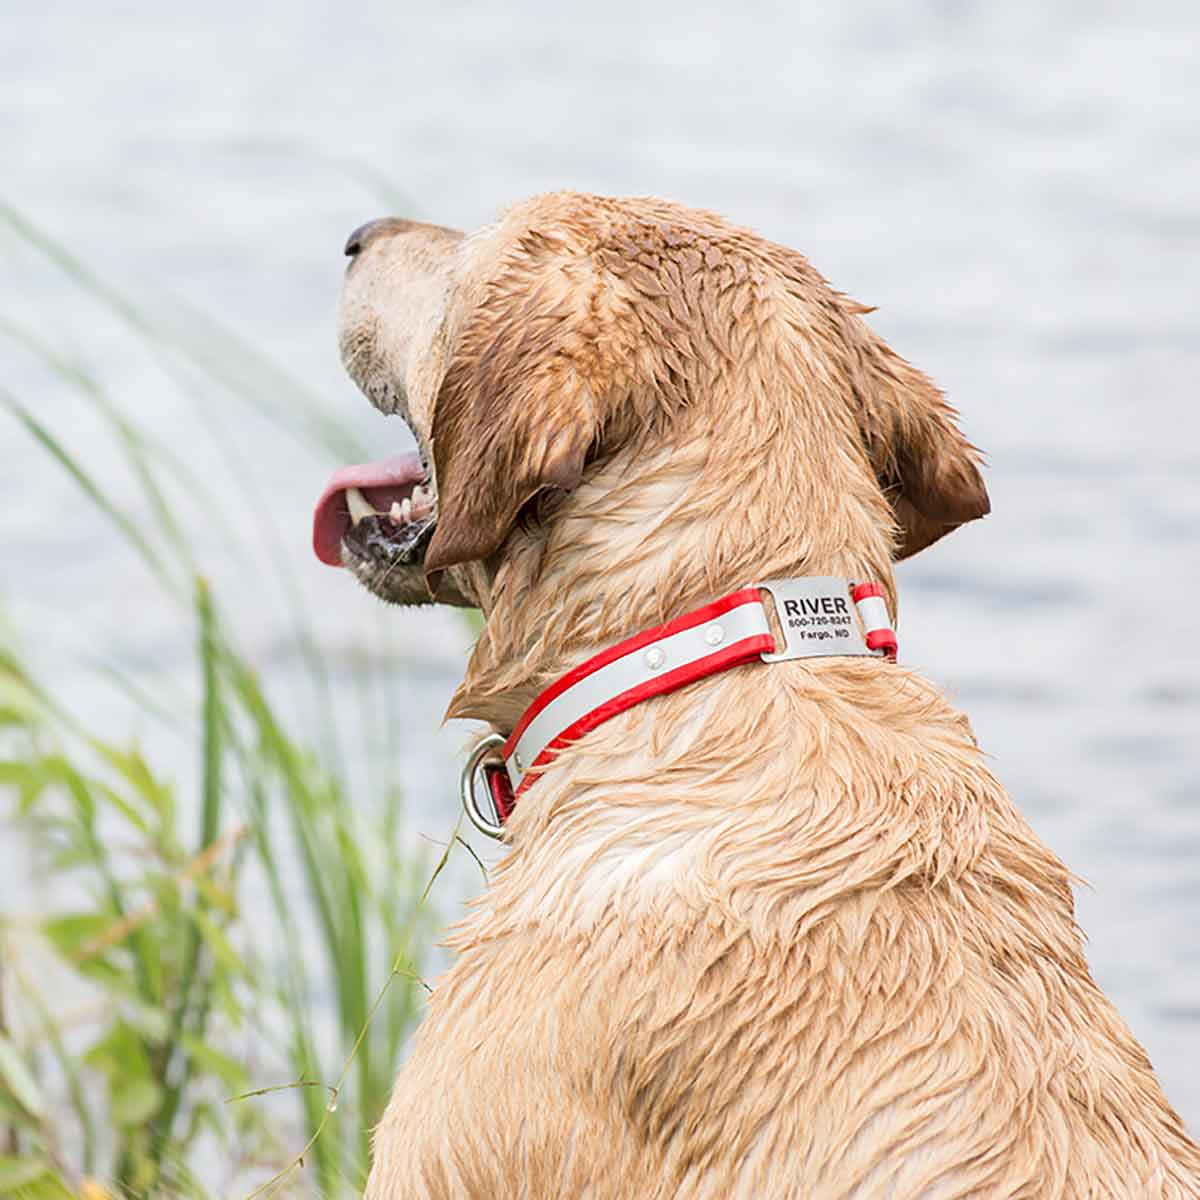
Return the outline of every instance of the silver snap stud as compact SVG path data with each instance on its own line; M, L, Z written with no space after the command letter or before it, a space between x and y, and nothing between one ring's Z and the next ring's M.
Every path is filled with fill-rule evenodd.
M648 668L652 670L657 670L661 668L665 662L666 658L664 650L658 646L654 646L647 650L644 660Z
M725 636L725 632L722 626L714 623L705 630L704 637L705 642L711 646L719 646L723 641Z
M518 771L522 771L526 768L519 752L515 752L513 757L515 765Z

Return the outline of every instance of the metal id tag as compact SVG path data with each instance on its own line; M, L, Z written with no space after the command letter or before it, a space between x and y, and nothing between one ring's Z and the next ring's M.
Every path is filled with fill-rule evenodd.
M785 637L785 646L782 652L761 654L762 660L769 662L782 661L808 657L839 656L875 656L865 644L848 582L836 577L809 577L758 583L753 585L770 593L775 603L778 618Z

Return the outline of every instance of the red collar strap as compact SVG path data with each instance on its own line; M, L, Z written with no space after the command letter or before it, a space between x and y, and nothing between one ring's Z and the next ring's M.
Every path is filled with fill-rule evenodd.
M708 605L618 643L583 662L542 692L531 704L507 739L496 733L485 737L471 754L462 774L462 799L469 819L483 832L499 838L517 800L558 751L633 705L754 659L770 663L807 657L868 656L896 660L897 642L880 585L825 577L773 581L749 586ZM773 598L785 643L781 650L772 636L761 591ZM486 808L480 807L479 784L486 784Z

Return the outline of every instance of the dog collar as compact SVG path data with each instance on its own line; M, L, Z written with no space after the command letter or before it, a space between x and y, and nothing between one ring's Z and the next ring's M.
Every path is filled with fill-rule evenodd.
M812 657L867 656L895 660L898 645L879 583L854 583L834 577L811 577L757 583L621 642L586 660L544 690L531 704L507 738L493 732L474 748L462 772L461 793L466 814L477 828L492 837L500 837L517 799L559 751L617 714L641 702L749 661L778 662ZM765 591L774 602L785 645L777 648L762 595Z

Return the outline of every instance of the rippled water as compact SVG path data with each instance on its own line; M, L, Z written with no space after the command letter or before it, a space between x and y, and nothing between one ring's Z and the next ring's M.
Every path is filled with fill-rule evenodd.
M718 209L804 251L839 288L880 307L875 326L948 389L972 438L988 451L994 515L902 568L902 649L969 712L980 739L1039 832L1090 885L1078 891L1094 971L1149 1050L1173 1102L1200 1128L1200 554L1200 421L1197 417L1200 113L1194 4L783 5L768 13L721 4L558 6L244 5L215 0L203 6L23 5L0 36L0 192L115 281L144 297L183 298L283 360L384 451L401 436L369 411L338 369L331 331L344 234L382 208L386 185L407 214L472 228L509 200L562 185L613 193L653 192ZM2 598L64 692L103 721L105 694L78 657L100 649L161 671L186 662L190 646L110 536L10 422L0 419ZM226 462L156 362L61 279L7 239L0 243L0 310L88 360L124 403L207 470ZM460 627L440 613L395 616L404 777L426 820L443 828L459 732L435 732L465 644ZM261 421L245 418L228 432L284 533L309 600L352 655L376 609L308 551L308 510L333 462L295 450ZM83 445L96 436L95 420L70 392L6 345L0 379ZM256 610L249 592L242 621L266 668L289 670L277 612Z

